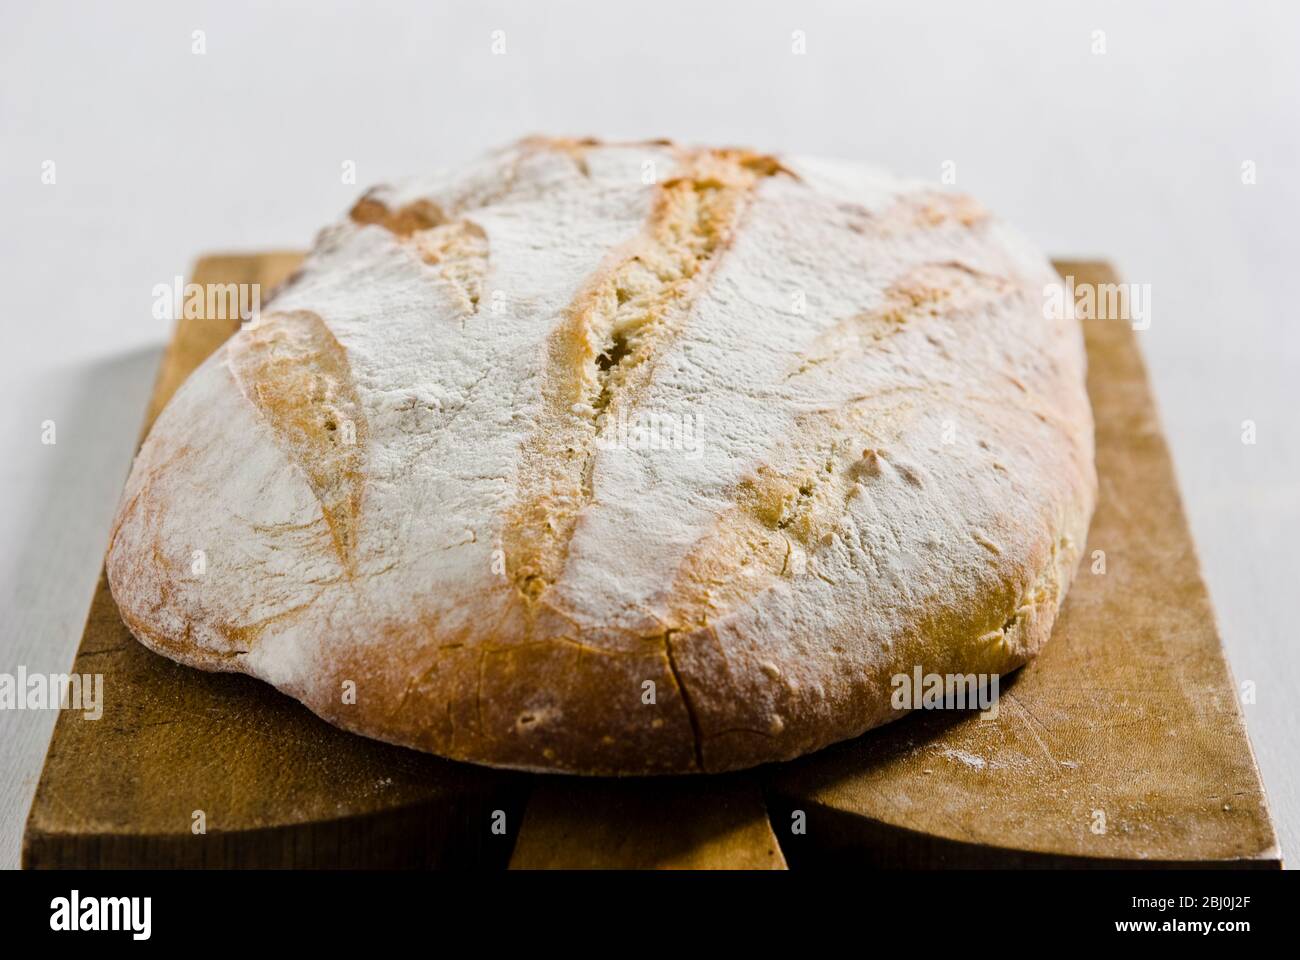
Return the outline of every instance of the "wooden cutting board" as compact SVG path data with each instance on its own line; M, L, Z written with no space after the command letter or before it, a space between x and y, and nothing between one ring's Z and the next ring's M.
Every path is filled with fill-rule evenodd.
M57 723L24 835L23 862L26 867L195 866L378 867L382 866L783 868L825 865L1280 866L1278 847L1133 332L1122 319L1086 320L1090 392L1096 417L1100 499L1081 569L1050 643L1038 660L1004 682L997 719L945 712L921 713L799 761L726 776L615 780L523 775L450 762L340 732L260 681L187 669L149 652L130 637L101 576L73 671L104 674L105 707L98 722L64 710ZM163 360L145 429L188 374L237 328L233 321L181 320ZM266 291L292 272L299 254L203 258L195 268L195 283L259 283ZM1078 284L1116 282L1105 263L1058 263Z

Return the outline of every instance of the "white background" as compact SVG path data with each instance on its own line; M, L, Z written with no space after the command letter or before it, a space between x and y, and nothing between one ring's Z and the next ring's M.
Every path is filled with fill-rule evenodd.
M1300 732L1294 699L1300 684L1296 635L1300 341L1294 293L1300 222L1300 5L1284 3L762 3L676 2L336 4L34 3L5 0L0 8L0 390L0 670L65 671L72 661L168 324L151 317L152 287L185 273L198 253L303 247L369 183L458 162L525 133L671 138L860 159L937 181L944 160L956 162L958 185L1024 229L1053 255L1110 257L1130 281L1152 284L1153 326L1141 336L1235 676L1256 682L1258 703L1245 709L1286 853L1300 857ZM54 719L51 713L0 713L0 865L16 865L21 829ZM345 160L357 162L359 187L340 183ZM41 423L56 420L57 445L41 445ZM791 55L792 31L806 32L807 55ZM1257 445L1240 442L1244 419L1257 422ZM206 31L207 55L191 54L193 30ZM490 53L493 30L505 30L506 56ZM56 161L56 185L40 182L45 160ZM1258 183L1242 184L1242 162L1256 163ZM1093 30L1105 31L1106 54L1093 54Z

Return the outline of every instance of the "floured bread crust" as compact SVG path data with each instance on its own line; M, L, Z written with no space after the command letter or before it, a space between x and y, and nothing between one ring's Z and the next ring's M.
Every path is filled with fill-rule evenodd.
M369 192L343 222L325 231L297 277L184 384L158 419L134 464L108 550L108 578L125 622L145 645L184 664L258 676L343 728L461 760L517 768L603 775L719 771L797 756L892 720L891 678L898 673L1005 673L1027 662L1046 640L1082 550L1095 496L1091 419L1077 322L1045 316L1043 286L1057 279L1045 259L971 200L846 164L669 145L529 139L461 170Z

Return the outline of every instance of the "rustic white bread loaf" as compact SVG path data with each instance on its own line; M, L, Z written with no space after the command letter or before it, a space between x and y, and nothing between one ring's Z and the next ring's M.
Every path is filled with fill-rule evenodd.
M971 200L850 165L729 150L531 139L465 169L366 194L346 221L325 231L297 277L189 379L157 420L133 467L108 550L108 575L123 618L142 643L187 665L259 676L342 728L450 757L521 769L624 774L726 770L796 756L892 720L891 677L912 671L1005 673L1027 662L1046 640L1082 549L1094 498L1092 429L1077 322L1044 315L1043 286L1056 278L1045 258Z

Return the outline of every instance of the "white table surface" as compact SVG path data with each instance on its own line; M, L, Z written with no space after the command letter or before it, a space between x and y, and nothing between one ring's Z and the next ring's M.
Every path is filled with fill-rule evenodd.
M1300 256L1300 5L1280 3L1169 4L686 2L275 4L150 2L71 4L6 0L0 8L0 285L5 309L0 381L0 672L67 670L80 633L168 324L151 316L152 288L186 272L199 252L303 247L368 184L460 160L533 131L624 138L656 136L866 160L937 181L944 161L955 161L958 185L1023 228L1053 255L1110 257L1130 281L1152 284L1153 325L1141 337L1235 676L1256 683L1257 702L1245 710L1285 852L1300 857L1300 725L1295 717L1300 655L1294 616L1300 535L1300 329L1291 288ZM0 712L0 866L17 864L20 833L55 716L49 712ZM57 445L40 443L44 420L57 422ZM1257 444L1241 443L1241 422L1256 421ZM355 160L359 185L342 184L341 167ZM192 54L193 30L205 30L206 54ZM792 54L792 31L805 31L806 54ZM1257 183L1242 184L1244 161L1256 163ZM495 30L505 31L505 55L491 53ZM55 161L56 183L41 183L46 160ZM1095 30L1105 31L1106 53L1093 53Z

